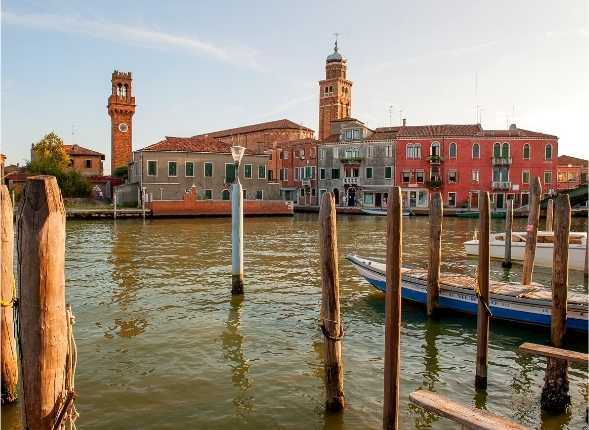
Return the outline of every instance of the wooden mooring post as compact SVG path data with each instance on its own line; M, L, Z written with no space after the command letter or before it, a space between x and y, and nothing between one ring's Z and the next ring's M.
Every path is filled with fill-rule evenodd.
M343 367L342 362L341 341L343 334L343 328L340 317L340 299L337 244L336 211L333 193L329 192L324 194L321 203L319 216L320 224L320 254L322 294L321 315L321 327L324 335L325 345L325 377L326 399L325 409L329 412L341 411L345 405Z
M569 196L565 194L559 194L556 199L552 280L551 338L552 347L561 348L566 331L568 277L569 235L571 220L571 210ZM568 375L568 361L559 358L549 357L545 374L545 381L541 398L541 406L543 410L555 413L564 413L570 402Z
M506 218L505 223L505 243L504 260L502 263L502 267L507 268L511 268L512 266L511 252L512 240L513 211L513 199L508 199L507 202Z
M532 282L532 275L535 257L540 210L540 201L542 188L539 177L534 177L531 189L530 198L528 220L526 230L527 234L523 266L522 283L524 285L530 285Z
M113 218L116 219L117 217L117 195L116 191L113 191L113 199L114 207Z
M477 330L477 350L476 365L475 388L486 388L487 384L487 373L489 330L490 309L489 292L489 277L490 255L489 241L490 227L490 201L488 192L482 192L480 202L480 225L478 273L477 283L478 287Z
M429 217L430 225L430 237L428 273L427 296L427 312L428 316L433 315L438 304L439 290L440 265L441 261L441 240L442 232L443 210L442 198L440 192L436 192L431 196L430 203L430 213Z
M547 203L546 214L546 222L545 231L553 231L554 217L553 219L554 213L554 201L553 199L549 199Z
M0 317L1 325L1 358L1 391L2 403L15 401L17 397L18 375L16 340L14 330L14 304L16 300L16 290L13 269L14 242L13 207L10 195L6 185L0 185L0 231L1 247L0 251L1 263L0 273L1 293L1 313Z
M20 326L19 341L21 357L22 401L22 428L45 430L53 427L65 397L65 383L64 372L68 347L68 324L66 318L64 278L65 236L65 211L59 188L55 178L51 176L34 176L27 179L17 219L19 291L20 292L18 312Z
M400 404L399 400L400 390L400 339L401 317L401 294L402 243L402 208L401 191L399 187L393 187L389 195L387 222L386 275L385 322L385 352L384 375L384 397L383 430L399 429L399 416Z

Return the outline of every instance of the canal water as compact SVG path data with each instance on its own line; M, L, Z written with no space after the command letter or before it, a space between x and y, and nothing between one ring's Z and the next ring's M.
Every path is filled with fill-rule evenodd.
M367 284L343 257L350 253L384 258L385 218L362 216L337 216L344 330L343 349L347 409L341 416L326 416L323 411L323 339L318 324L320 298L318 252L318 215L300 213L291 218L246 218L245 223L245 298L230 297L230 218L96 221L67 221L66 294L76 316L75 330L78 352L76 382L80 429L278 429L376 429L382 427L384 332L384 295ZM401 357L401 420L403 429L455 429L457 425L430 415L408 403L409 392L423 387L463 403L484 408L534 428L550 429L583 428L588 392L586 369L573 365L569 371L572 406L566 415L555 417L542 416L539 407L545 360L517 352L518 345L525 341L547 343L550 331L491 321L488 390L477 393L474 388L476 319L448 314L429 320L421 306L403 305ZM461 243L471 238L479 220L448 218L444 221L442 270L474 274L477 260L466 257ZM404 264L426 268L428 248L428 217L404 218ZM504 272L499 262L492 262L492 279L519 281L521 265ZM19 429L17 406L2 407L2 429ZM586 352L587 337L578 335L567 338L568 347ZM571 288L586 293L582 273L570 271ZM547 284L551 275L548 269L536 269L533 280ZM586 229L585 219L573 219L574 230ZM493 230L503 229L503 220L493 220ZM526 220L516 219L515 225L522 230Z

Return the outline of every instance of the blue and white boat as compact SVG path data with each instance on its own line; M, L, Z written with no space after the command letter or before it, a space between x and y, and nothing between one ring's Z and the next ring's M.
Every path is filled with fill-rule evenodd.
M513 321L521 323L550 327L551 322L551 316L552 294L550 289L538 284L534 284L527 286L501 282L491 281L489 286L490 294L490 310L494 319ZM477 311L478 298L475 292L475 279L465 275L442 273L440 277L439 308L467 314L476 315ZM411 301L426 304L427 298L427 270L414 269L402 268L402 298ZM588 295L569 291L568 295L567 318L567 329L588 333ZM386 291L386 264L376 261L350 254L347 258L364 278L372 285L381 291Z

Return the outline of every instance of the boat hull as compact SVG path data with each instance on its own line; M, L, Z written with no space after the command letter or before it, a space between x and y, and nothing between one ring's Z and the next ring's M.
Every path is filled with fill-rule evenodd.
M490 304L493 319L502 320L547 327L551 326L551 305L548 301L529 300L525 302L514 297L505 297L501 295L491 295ZM452 289L441 287L438 302L440 309L446 309L470 315L477 315L478 299L474 291L466 289ZM386 281L384 264L354 256L349 256L348 259L365 279L373 286L382 292L386 292ZM422 304L427 304L427 283L420 279L416 279L404 274L402 278L402 299ZM587 309L575 309L569 307L567 318L567 329L588 333Z

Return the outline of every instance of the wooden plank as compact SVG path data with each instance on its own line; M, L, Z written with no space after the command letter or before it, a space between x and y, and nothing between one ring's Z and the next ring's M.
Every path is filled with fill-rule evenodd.
M444 417L463 425L466 429L481 430L524 430L527 428L522 425L493 414L487 411L463 405L426 390L419 390L410 394L409 398L411 402L438 416Z
M585 364L587 367L589 364L589 354L554 347L532 343L526 342L519 346L519 351L540 356L562 359L567 361Z

